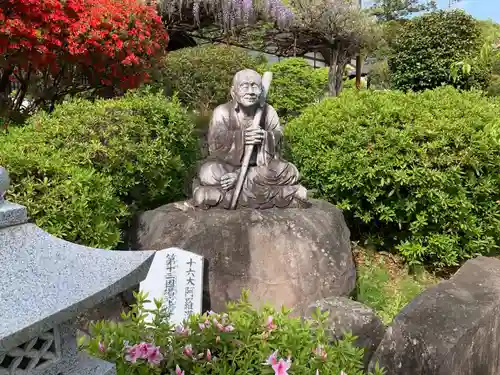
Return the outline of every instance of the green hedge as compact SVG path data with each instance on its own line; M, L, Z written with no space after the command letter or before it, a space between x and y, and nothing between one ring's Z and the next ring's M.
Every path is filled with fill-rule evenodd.
M462 92L446 87L431 91L407 94L396 92L346 91L341 97L328 99L306 110L301 117L291 122L286 129L292 161L298 166L308 187L315 190L317 195L344 209L354 234L382 247L395 248L411 263L427 263L438 267L454 265L467 258L496 251L500 243L500 175L500 144L492 134L499 134L500 102L489 99L477 92Z
M473 17L460 10L448 11L443 11L428 13L403 23L398 35L391 44L393 50L389 59L390 76L394 88L406 91L411 90L418 91L435 88L447 84L462 88L486 88L490 77L490 72L474 64L470 75L463 75L455 82L452 78L450 72L452 64L478 56L483 42L480 25Z
M52 114L41 112L31 118L25 127L14 129L2 139L0 146L0 163L6 166L13 174L14 184L12 199L28 207L31 215L41 227L58 236L71 241L88 245L106 247L116 246L119 241L119 228L123 227L130 216L138 211L154 208L164 203L182 199L185 195L185 184L198 157L198 142L193 133L193 125L186 112L177 101L169 102L161 95L137 95L132 93L121 99L89 101L76 99L57 107Z
M229 92L234 74L240 70L248 68L256 70L260 72L273 71L273 80L268 100L276 109L282 121L286 122L299 115L304 108L318 101L324 94L327 88L328 76L328 69L313 69L304 58L289 58L276 63L269 64L262 58L250 56L248 51L240 48L223 45L206 45L191 48L185 48L169 53L165 60L165 66L161 73L161 78L153 86L157 89L163 89L167 96L177 95L181 102L188 107L199 111L202 115L201 121L207 122L211 110L230 99Z
M314 69L304 58L288 58L276 63L268 64L264 65L259 68L259 72L270 71L274 74L269 94L268 101L277 111L281 121L285 123L298 116L307 107L319 101L325 94L327 90L328 78L328 68Z
M208 112L229 99L229 92L234 74L240 70L248 68L256 69L264 60L249 55L247 50L235 47L223 45L205 45L196 47L180 49L169 53L165 59L164 67L161 73L161 79L155 85L163 89L169 97L176 93L182 103L186 106L204 113Z

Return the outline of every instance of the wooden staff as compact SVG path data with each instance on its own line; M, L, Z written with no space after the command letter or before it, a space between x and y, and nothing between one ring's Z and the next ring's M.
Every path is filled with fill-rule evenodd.
M255 145L246 145L245 148L243 161L235 188L233 194L230 209L234 210L236 208L237 204L248 170L250 161ZM260 102L255 114L251 128L254 129L260 128L260 124L263 112L263 110L269 90L272 79L272 72L264 72L262 79L262 92L260 98Z

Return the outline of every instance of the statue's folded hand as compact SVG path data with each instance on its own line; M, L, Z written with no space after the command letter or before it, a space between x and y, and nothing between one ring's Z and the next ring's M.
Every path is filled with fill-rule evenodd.
M223 190L227 190L231 189L234 185L238 176L237 173L232 172L226 174L221 177L221 186Z
M264 138L265 132L263 129L257 128L258 129L251 128L249 128L245 130L245 144L248 145L254 145L261 144Z

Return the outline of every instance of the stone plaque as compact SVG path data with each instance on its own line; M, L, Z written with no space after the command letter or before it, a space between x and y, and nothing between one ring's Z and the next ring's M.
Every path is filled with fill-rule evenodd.
M165 307L171 315L170 321L174 324L178 324L191 315L195 313L201 313L202 305L203 275L203 257L188 251L177 248L169 248L156 252L154 259L147 276L145 280L140 283L140 291L148 294L148 300L152 301L144 306L149 309L155 309L154 299L162 299ZM150 315L149 322L153 318Z

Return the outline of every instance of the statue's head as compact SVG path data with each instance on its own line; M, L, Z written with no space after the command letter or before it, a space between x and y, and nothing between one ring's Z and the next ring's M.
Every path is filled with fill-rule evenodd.
M262 78L256 71L249 69L238 71L234 76L231 91L232 98L240 105L244 107L251 107L259 104L259 100L262 93Z

